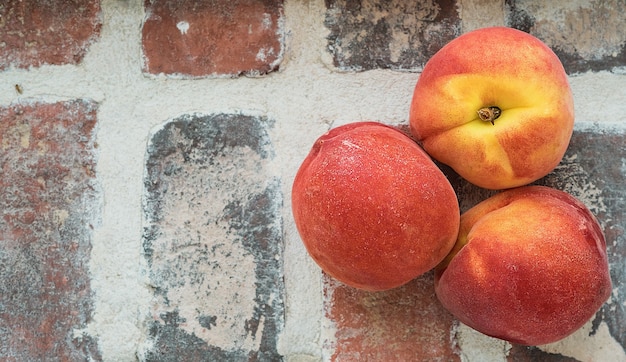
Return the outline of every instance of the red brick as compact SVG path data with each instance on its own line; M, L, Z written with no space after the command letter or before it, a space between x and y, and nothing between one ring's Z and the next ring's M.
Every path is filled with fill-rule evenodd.
M77 64L82 60L88 49L89 45L99 37L101 25L100 12L100 2L96 0L85 1L81 0L4 0L0 6L0 60L0 71L12 65L19 68L37 67L43 64L61 65L66 64Z
M332 361L460 361L452 342L454 319L441 305L435 297L432 273L428 273L402 287L383 292L365 292L344 285L327 276L324 277L324 290L325 296L324 305L326 316L334 325L336 332L333 339L324 342L324 348L328 350Z
M281 24L283 15L283 2L279 0L227 0L204 2L189 0L144 0L146 18L143 25L142 34L143 50L145 58L144 71L153 74L179 74L193 76L255 74L264 74L277 69L283 53L283 41Z
M445 44L460 34L461 22L458 11L458 0L430 0L426 1L382 0L363 0L359 1L341 0L325 0L327 8L325 24L330 31L328 38L328 47L333 57L334 64L339 70L358 71L374 69L420 70L429 58Z
M54 357L60 360L77 360L100 359L96 341L89 336L76 331L86 327L91 318L93 306L91 295L88 265L91 249L91 230L96 216L92 211L97 201L94 176L95 168L93 134L96 121L96 104L78 100L48 104L16 105L0 109L0 266L0 321L0 360L32 361Z

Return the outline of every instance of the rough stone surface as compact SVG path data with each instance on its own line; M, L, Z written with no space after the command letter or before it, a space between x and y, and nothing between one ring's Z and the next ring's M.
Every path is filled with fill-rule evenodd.
M64 64L78 64L83 58L89 47L99 36L101 25L99 0L65 0L61 1L49 0L4 0L0 5L0 60L0 71L12 65L19 68L37 67L43 64L59 65Z
M284 45L282 24L283 20L283 2L271 0L228 0L201 2L190 0L144 0L146 16L142 31L142 38L145 61L143 70L151 74L177 74L197 77L215 75L235 76L240 74L253 75L262 75L277 69L282 58Z
M38 103L0 108L0 237L0 361L29 361L54 359L63 361L100 360L97 341L82 331L91 320L93 306L88 268L91 249L91 231L98 220L95 169L94 131L97 107L93 102L78 100L50 104Z
M430 0L426 1L380 0L326 0L326 10L325 25L330 31L328 38L328 48L333 57L334 66L341 70L350 71L361 71L374 69L421 70L428 59L445 44L460 34L461 27L456 0Z
M346 286L328 276L324 276L325 313L331 324L330 329L336 332L324 342L324 348L332 361L460 361L451 340L453 333L454 319L441 305L435 297L432 272L427 274L399 288L382 292L367 292Z
M534 183L559 189L568 192L583 202L594 213L602 227L606 238L611 278L615 287L619 286L626 278L626 191L626 136L621 132L612 132L588 130L574 132L568 149L562 161L552 173ZM609 300L598 312L593 322L593 327L590 333L594 334L601 323L607 323L610 334L622 347L626 349L626 292L622 287L617 287ZM442 166L458 195L462 212L497 192L482 189L467 183L446 166ZM527 354L522 348L515 350L517 356ZM534 354L540 353L533 350Z
M182 116L169 122L152 137L146 162L144 247L154 299L149 331L150 345L144 359L152 361L207 360L251 361L276 361L281 359L276 347L277 339L283 325L283 289L282 266L283 254L281 213L282 199L279 179L272 175L267 163L273 158L273 147L266 132L270 124L267 119L236 114L201 115L194 114Z
M554 3L537 0L506 0L506 21L507 25L533 34L548 44L560 58L569 74L591 71L609 70L622 72L626 71L626 18L626 4L623 0L591 1L585 2L573 1L554 6Z
M502 5L502 0L459 0L461 10L462 26L463 33L478 29L485 27L496 26L502 26L504 19L504 8Z

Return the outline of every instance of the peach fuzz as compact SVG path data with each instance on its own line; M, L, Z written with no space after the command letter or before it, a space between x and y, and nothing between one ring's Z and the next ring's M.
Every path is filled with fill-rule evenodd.
M557 341L573 333L590 319L610 296L611 286L604 235L596 219L583 203L563 191L541 186L527 186L502 192L480 203L462 215L458 240L450 255L435 269L435 288L437 296L444 306L463 323L487 335L524 345L539 345Z
M415 86L410 111L410 131L433 158L451 167L466 180L480 187L491 189L503 189L526 185L546 175L557 166L566 151L573 131L574 115L573 98L566 74L560 61L551 49L538 39L522 31L504 27L490 27L466 33L448 43L427 62Z
M332 129L317 140L296 174L292 188L292 209L295 223L305 247L312 258L327 274L352 287L372 291L386 290L400 286L433 268L448 254L455 242L459 226L460 212L455 192L447 179L430 158L412 139L395 128L374 122L357 122Z

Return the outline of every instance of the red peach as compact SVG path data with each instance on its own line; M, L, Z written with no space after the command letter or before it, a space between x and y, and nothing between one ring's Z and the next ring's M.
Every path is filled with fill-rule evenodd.
M596 219L583 203L563 191L541 186L527 186L502 192L476 205L461 216L459 236L451 253L435 270L435 288L437 296L444 306L463 323L485 334L519 344L536 345L554 342L568 336L586 323L610 296L611 286L604 234Z
M456 194L445 176L422 149L411 139L397 129L375 122L357 122L332 129L317 140L297 172L292 189L292 207L295 223L306 249L315 262L329 275L350 286L371 291L391 289L402 285L431 269L445 257L453 246L458 232L460 213Z

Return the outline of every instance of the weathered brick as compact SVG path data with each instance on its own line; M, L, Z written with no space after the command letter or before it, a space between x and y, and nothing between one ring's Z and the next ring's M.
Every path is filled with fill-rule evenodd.
M611 276L614 286L620 286L626 278L626 188L626 135L622 132L584 131L586 132L575 132L563 161L552 174L547 176L542 182L567 191L584 201L600 222L606 238ZM593 334L601 322L605 322L608 326L611 335L626 351L626 324L622 321L626 320L626 290L622 288L615 288L610 300L601 308L594 321Z
M100 0L65 0L61 1L45 0L5 0L0 5L0 60L0 71L12 65L19 68L37 67L43 64L61 65L66 64L78 64L83 58L89 47L99 36L101 25Z
M375 69L420 70L429 58L448 42L460 34L461 26L456 0L405 1L401 0L361 0L357 1L341 0L326 0L326 10L325 25L330 31L328 38L328 48L333 57L335 67L341 70L352 71L361 71Z
M94 128L96 124L96 104L88 101L78 100L48 104L38 103L0 108L0 271L0 360L17 361L54 360L99 360L100 356L96 340L80 331L90 322L93 308L88 267L91 249L91 230L98 219L95 173Z
M282 58L284 44L282 24L283 20L283 0L225 0L202 2L191 0L144 0L146 15L142 31L143 50L145 58L144 71L151 74L179 74L196 77L215 75L224 75L233 76L242 74L253 75L265 74L277 69Z
M146 221L143 244L155 298L149 330L150 343L145 354L145 360L174 361L182 360L275 361L283 359L277 352L277 338L284 325L283 311L284 289L282 271L283 255L281 214L282 200L279 180L270 170L269 163L273 156L273 148L267 132L271 122L264 118L235 114L218 114L212 115L193 114L181 116L169 122L153 136L147 152L144 213Z
M624 186L626 182L626 135L622 132L608 132L600 130L574 131L568 150L562 161L552 173L534 183L566 191L581 200L598 218L606 238L611 278L615 286L620 285L626 278L626 190ZM610 300L601 308L594 319L591 333L595 333L601 321L606 323L611 336L626 350L626 326L623 322L626 318L626 312L623 307L626 302L626 292L621 288L615 288ZM458 195L462 212L497 192L478 188L466 182L447 167L442 166ZM515 355L519 357L531 353L522 349L515 349ZM531 351L533 355L540 352Z
M593 1L572 1L555 6L554 3L537 0L506 0L506 25L531 33L544 41L552 48L562 61L566 70L570 74L588 71L613 70L617 68L626 69L626 34L624 30L626 26L626 3L621 0Z
M432 273L428 273L402 287L382 292L367 292L346 286L327 276L324 277L325 313L336 332L329 340L324 342L324 346L333 361L456 361L460 360L451 341L454 319L441 305L435 297Z
M536 347L530 347L517 345L513 345L508 354L507 358L507 362L533 362L537 361L546 362L579 362L578 360L573 358L564 356L559 354L554 354L545 352Z

